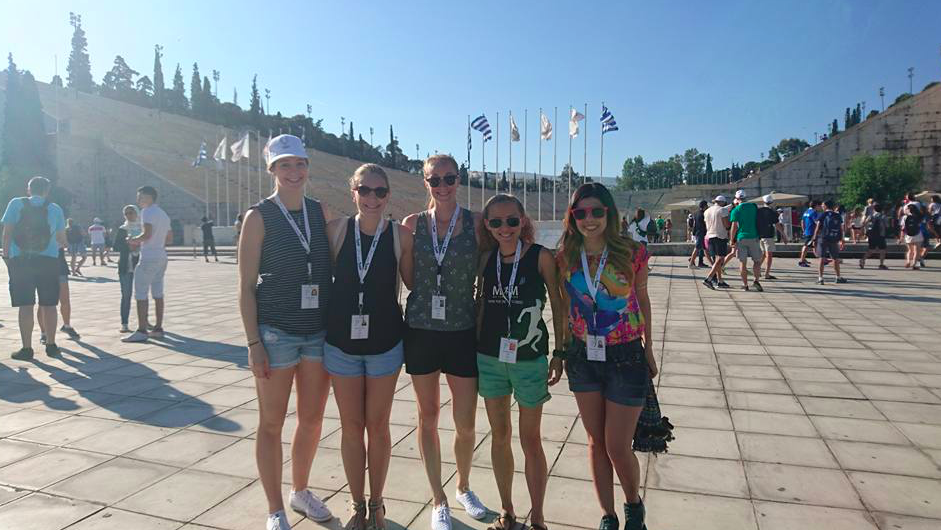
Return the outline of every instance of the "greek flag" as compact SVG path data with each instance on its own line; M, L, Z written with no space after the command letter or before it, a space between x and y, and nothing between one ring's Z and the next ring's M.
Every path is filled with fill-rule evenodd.
M202 142L197 156L193 163L192 162L192 167L200 167L203 161L208 158L206 147L206 143Z
M614 131L618 131L619 129L613 115L606 106L603 106L600 120L602 124L602 134Z
M482 133L484 143L492 138L491 129L489 123L484 115L480 115L480 116L474 119L471 124L472 128Z
M472 128L468 127L467 132L467 149L469 153L472 149L472 144L471 129Z

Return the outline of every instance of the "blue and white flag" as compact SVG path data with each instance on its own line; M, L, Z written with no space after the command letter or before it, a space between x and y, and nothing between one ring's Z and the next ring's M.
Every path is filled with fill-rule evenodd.
M602 134L614 131L618 131L619 129L613 115L606 106L603 106L600 120L602 124Z
M489 123L483 114L473 120L471 124L472 128L482 133L484 142L491 140L491 129Z
M192 167L200 167L203 161L207 159L208 155L206 149L206 143L202 142L197 156L193 163L192 162Z
M469 153L472 149L472 140L471 129L472 128L468 127L467 132L467 149Z

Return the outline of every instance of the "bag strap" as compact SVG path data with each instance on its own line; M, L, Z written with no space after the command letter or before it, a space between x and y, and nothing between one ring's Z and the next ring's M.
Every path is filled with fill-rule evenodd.
M400 224L395 221L390 221L393 240L393 247L396 265L396 286L395 291L397 303L400 298L402 286L402 280L400 266L400 262L402 251L401 252L400 232L399 234Z
M350 217L348 216L344 216L336 233L332 242L332 258L335 265L339 253L341 249L340 245L341 245L345 238Z

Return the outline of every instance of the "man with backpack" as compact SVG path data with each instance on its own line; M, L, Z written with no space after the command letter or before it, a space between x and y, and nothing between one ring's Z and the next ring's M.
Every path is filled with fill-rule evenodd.
M879 257L879 264L878 268L882 270L887 270L888 268L884 263L886 252L886 234L887 224L886 219L883 213L883 206L879 203L873 203L866 208L871 208L872 214L864 217L863 224L867 238L868 248L859 264L861 269L865 267L865 263L868 258L877 253Z
M763 253L763 259L765 266L765 273L764 278L771 280L777 279L771 273L773 254L776 248L776 234L780 236L782 242L787 242L787 237L783 225L780 221L780 217L777 211L773 209L773 195L769 194L763 197L764 206L757 209L757 226L761 249Z
M691 235L694 245L694 249L689 259L689 267L694 269L697 256L698 256L698 267L702 268L706 266L703 260L705 252L705 241L707 229L704 213L708 206L707 202L703 200L699 202L699 208L695 216L692 216L692 222L690 228Z
M840 252L845 246L844 238L843 219L835 210L835 201L829 199L824 202L824 211L817 218L813 237L817 250L819 259L817 284L824 285L824 270L828 259L832 262L836 276L836 283L840 284L847 283L846 279L841 276L840 267Z
M28 182L28 197L18 197L11 200L0 222L3 226L3 257L8 267L11 305L18 308L18 320L23 348L13 353L12 358L18 360L31 360L34 355L31 342L34 323L33 310L38 295L39 314L48 333L45 351L48 356L55 357L60 353L55 341L57 322L56 307L59 301L59 248L65 244L65 220L63 210L57 205L46 200L52 184L47 178L36 176Z

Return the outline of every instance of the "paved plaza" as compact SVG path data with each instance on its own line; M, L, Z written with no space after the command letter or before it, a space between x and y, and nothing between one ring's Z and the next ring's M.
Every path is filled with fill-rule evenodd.
M642 483L650 530L868 530L938 530L941 519L941 269L903 271L900 261L889 261L892 271L860 270L848 260L846 285L815 286L816 269L800 269L789 259L777 259L779 281L764 281L765 293L705 289L702 270L689 271L684 258L654 257L650 288L654 314L655 348L662 366L658 389L664 412L677 427L668 455L641 456ZM63 359L45 358L35 331L33 363L12 361L8 356L19 347L16 311L3 301L0 319L0 530L204 529L262 529L266 507L252 456L257 406L236 300L236 269L230 258L219 264L174 257L168 268L166 339L129 345L119 342L119 287L115 268L85 267L87 279L72 282L73 325L82 335L80 342L59 338ZM549 528L594 528L601 516L590 480L585 433L579 422L575 401L563 380L544 409L543 437L550 468L546 512ZM416 401L407 375L402 372L392 411L393 454L386 492L389 528L428 528L431 496L418 458ZM338 517L324 526L289 513L296 529L339 528L347 516L348 495L339 453L340 431L336 407L331 398L310 483ZM488 424L482 399L477 414L478 442L470 484L489 508L500 510L490 464ZM447 493L453 495L455 481L449 394L443 385L441 433ZM518 514L528 513L522 453L517 443L515 495ZM487 526L455 510L457 529ZM294 418L288 418L283 440L291 439Z

